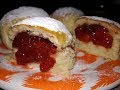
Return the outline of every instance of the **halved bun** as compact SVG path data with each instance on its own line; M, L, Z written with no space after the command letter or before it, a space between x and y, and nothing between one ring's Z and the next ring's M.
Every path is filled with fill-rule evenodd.
M10 50L12 46L11 47L11 43L9 46L9 40L7 39L10 39L6 36L8 36L8 32L11 31L11 26L16 23L26 18L35 17L48 17L49 15L48 16L47 12L40 8L28 6L21 6L21 7L14 9L6 13L2 18L0 22L0 28L1 30L0 31L2 39L4 39L3 42ZM4 42L5 41L7 42Z
M84 41L78 40L81 38L83 38L83 37L81 37L82 36L78 34L79 35L75 36L80 38L75 38L77 39L77 44L76 44L78 48L91 54L92 54L103 57L108 60L114 60L119 58L120 52L120 25L116 22L105 18L94 16L83 16L81 17L76 20L74 32L76 29L76 35L78 32L78 31L81 32L80 30L84 28L85 28L87 33L86 34L93 40L88 39L88 38L84 37L84 40ZM88 32L86 28L86 27L90 29L88 30L93 32L90 32L92 36L89 35ZM84 42L85 40L85 38L86 38L87 42ZM96 30L92 30L94 29L96 28ZM80 29L78 30L77 32L77 29Z
M22 62L17 60L18 57L17 56L18 54L24 57L26 54L24 51L28 50L26 51L29 53L31 54L31 52L29 52L27 51L31 51L31 49L32 49L34 53L32 54L36 53L35 55L38 54L37 58L38 60L38 57L40 58L44 59L45 58L46 59L42 61L42 60L41 59L36 62L37 61L33 62L28 63L27 62L28 66L32 66L34 68L39 68L39 62L40 64L43 62L47 60L48 60L47 63L48 61L51 65L52 62L49 62L49 58L53 60L56 60L53 62L55 62L54 66L48 70L53 74L58 74L65 75L65 76L69 75L69 70L72 69L74 64L75 60L74 40L73 40L72 36L65 26L59 21L51 18L49 17L35 17L31 18L25 19L13 25L10 32L8 32L9 44L11 44L14 51L15 57L15 61L20 64L26 61L22 61ZM27 33L28 38L30 41L26 44L30 44L30 47L23 43L21 44L22 41L26 40L26 38L23 38L19 36L22 32L26 34ZM48 53L52 48L53 48L54 50L54 54L52 54L52 55ZM50 43L48 44L46 42L39 42L39 40L40 39L42 39ZM43 44L44 45L48 45L48 46L42 46L43 48L44 49L39 48L41 44L40 43L43 43ZM47 55L43 55L42 54L39 56L38 52L40 53L42 52ZM32 40L31 38L29 39L29 37L30 37L35 38L38 40L38 42L34 39ZM19 45L19 47L17 47L13 44L17 42L17 45ZM32 57L32 55L27 54L29 56L27 57L30 57L34 59L36 59ZM18 39L15 38L21 38L20 42L16 40ZM47 50L45 49L48 48L48 52L45 51L43 50ZM49 51L49 46L51 47L51 49ZM47 66L46 67L50 65L43 64ZM50 45L51 44L53 46L50 46ZM38 45L37 45L38 43L40 44ZM56 47L55 50L54 47L55 47ZM24 50L19 50L22 49ZM38 50L40 49L41 51ZM22 55L20 54L23 53ZM27 60L26 58L25 60ZM34 44L31 44L32 43ZM34 46L31 46L32 45Z

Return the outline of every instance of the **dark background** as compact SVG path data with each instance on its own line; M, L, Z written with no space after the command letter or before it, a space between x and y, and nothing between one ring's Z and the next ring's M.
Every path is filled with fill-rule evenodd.
M13 9L17 8L21 6L34 6L42 8L50 14L55 10L59 8L60 7L64 7L71 6L82 10L85 14L85 15L94 16L100 16L108 18L120 23L120 0L1 0L0 3L0 17L1 19L3 15L9 11Z

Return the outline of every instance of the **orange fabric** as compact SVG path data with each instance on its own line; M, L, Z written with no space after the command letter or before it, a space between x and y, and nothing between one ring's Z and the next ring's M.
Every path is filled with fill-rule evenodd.
M100 72L98 73L101 73L100 77L99 75L99 80L96 84L96 85L92 87L93 90L96 89L96 88L102 86L100 87L104 86L108 86L107 85L111 84L117 80L119 80L120 78L120 73L114 72L113 69L115 66L120 66L120 60L115 60L117 61L113 61L107 62L97 67L96 70Z
M2 68L0 68L0 73L1 71L0 76L0 80L7 81L9 80L9 76L13 74L14 74L16 73Z
M45 73L35 73L35 74L29 77L25 82L24 86L33 88L37 89L50 90L60 90L58 89L63 90L77 90L81 87L82 83L79 83L78 79L79 80L78 78L70 79L62 80L54 82L55 81L50 81L47 79L51 76L49 74ZM42 77L39 79L40 78L36 79L34 78L36 77Z
M89 66L87 69L87 67L85 68L80 71L81 73L77 74L73 74L72 78L67 78L63 80L55 81L50 81L49 78L51 77L50 73L46 72L47 73L38 72L34 73L31 75L27 77L23 80L24 84L20 86L27 87L36 89L51 90L77 90L83 87L85 87L86 80L84 76L86 74L80 74L83 72L88 71L89 71ZM91 86L91 90L95 90L100 87L108 86L118 80L120 80L120 72L115 72L114 69L116 67L120 67L120 60L115 60L113 61L109 61L105 62L94 68L93 67L93 71L96 71L97 73L98 80L95 83L94 81L94 85ZM17 73L21 73L20 71L18 72L10 71L3 68L0 68L0 80L5 81L8 83L11 82L10 79L11 76ZM80 50L78 50L78 52L82 52L86 54L83 56L77 56L76 58L79 60L84 61L85 65L92 65L92 63L96 62L96 56L88 54ZM14 67L14 66L17 67L15 66L21 67L21 68L30 70L31 69L26 66L17 65L17 64L13 62L9 63ZM86 75L89 74L88 72ZM2 63L1 61L0 63ZM91 78L90 76L89 78ZM92 82L92 79L91 80Z

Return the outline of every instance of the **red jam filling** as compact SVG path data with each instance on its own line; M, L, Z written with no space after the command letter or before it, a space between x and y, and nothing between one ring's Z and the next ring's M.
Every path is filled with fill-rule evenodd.
M78 26L75 30L76 38L79 40L87 43L91 41L96 45L98 45L102 46L106 48L111 48L112 47L113 37L109 34L108 29L98 24L93 24L87 25L89 24L84 24L80 26Z
M36 63L40 63L40 70L44 72L48 71L54 66L55 62L55 61L54 57L53 57L56 52L56 49L57 47L47 39L42 38L37 36L35 36L28 34L31 32L20 32L22 33L18 33L14 39L13 42L13 47L17 48L18 49L16 53L15 54L16 59L18 64L23 65L34 62Z

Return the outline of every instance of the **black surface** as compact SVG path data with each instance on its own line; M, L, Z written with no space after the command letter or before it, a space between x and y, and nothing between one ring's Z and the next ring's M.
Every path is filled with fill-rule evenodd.
M34 6L42 8L50 14L51 13L55 10L60 7L71 6L75 7L82 10L86 15L95 16L100 16L108 18L118 22L120 22L120 11L119 13L120 7L120 0L4 0L4 3L3 0L1 0L0 3L0 17L1 19L3 15L7 12L13 9L17 8L21 6Z

